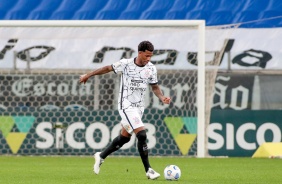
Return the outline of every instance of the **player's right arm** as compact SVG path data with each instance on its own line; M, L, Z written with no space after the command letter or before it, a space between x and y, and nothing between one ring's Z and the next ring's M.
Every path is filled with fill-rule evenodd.
M109 66L105 66L96 70L90 72L82 75L80 75L80 79L79 82L82 83L86 83L89 78L96 75L100 75L108 73L112 71L113 71L113 69L112 65L107 65Z

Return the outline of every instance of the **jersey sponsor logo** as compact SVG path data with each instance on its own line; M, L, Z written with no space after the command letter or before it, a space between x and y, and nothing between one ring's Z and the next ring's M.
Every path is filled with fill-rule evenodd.
M138 83L143 83L143 80L137 80L131 79L131 82Z
M132 107L139 107L137 108L141 107L144 107L144 105L136 104L131 104Z
M133 91L139 91L137 90L142 91L144 91L142 92L146 91L146 88L132 87L130 87L130 90Z

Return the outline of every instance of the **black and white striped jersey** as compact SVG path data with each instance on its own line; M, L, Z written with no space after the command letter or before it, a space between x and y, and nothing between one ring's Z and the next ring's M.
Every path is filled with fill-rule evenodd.
M139 66L135 64L135 62L136 58L133 58L129 59L122 59L119 61L113 64L112 65L114 72L117 73L121 72L121 78L119 96L118 105L118 109L139 108L144 108L145 104L144 106L145 95L148 84L156 84L158 83L157 76L157 71L155 66L150 62L146 65L142 67Z

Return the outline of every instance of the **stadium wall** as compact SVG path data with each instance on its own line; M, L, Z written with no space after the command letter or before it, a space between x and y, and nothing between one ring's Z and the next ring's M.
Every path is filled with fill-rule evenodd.
M209 5L203 1L193 4L184 4L179 1L162 5L163 12L153 12L157 1L152 1L145 6L148 10L141 9L143 13L135 11L136 15L130 14L131 4L121 4L118 13L107 14L107 8L112 7L110 1L99 4L100 12L94 9L94 5L85 3L90 1L81 1L77 3L74 10L69 9L66 1L46 6L44 1L30 4L23 1L4 1L0 6L2 20L63 20L140 19L206 19L208 26L252 21L246 24L242 24L239 29L235 30L231 37L234 41L230 52L226 52L220 66L220 72L216 79L209 138L209 153L213 156L251 156L262 142L281 142L281 106L282 102L280 91L282 50L280 46L281 34L281 1L265 1L257 4L250 1L241 1L234 4L228 0L216 1ZM59 76L55 74L45 78L28 74L20 75L2 75L0 96L1 102L0 150L2 154L40 155L45 154L91 154L95 150L101 149L109 140L99 139L84 139L84 135L93 121L96 126L98 122L106 123L108 119L103 120L92 118L98 113L116 116L115 112L110 110L114 107L114 102L110 102L103 111L98 112L85 110L81 113L75 112L73 108L95 107L93 95L81 100L78 94L88 92L79 89L74 80L74 73ZM30 64L31 70L49 69L56 68L77 70L76 60L70 65L71 60L81 54L60 56L55 54L58 49L66 49L65 45L55 46L49 41L42 43L35 42L27 43L23 40L16 40L16 36L10 36L1 40L0 68L7 70L15 69L25 70L27 66L27 53L37 53L31 56L33 60ZM156 138L156 144L149 143L155 155L193 155L192 148L187 144L178 143L166 124L160 129L165 131L162 136L168 136L167 140ZM192 49L178 54L173 60L169 60L165 57L153 60L159 69L183 67L190 69L195 67L189 59L190 54L194 54ZM109 53L105 53L104 57L95 57L104 48L113 46L105 45L97 49L89 49L89 58L84 58L85 64L78 67L85 69L94 68L111 63L106 58ZM72 124L74 132L69 134L68 141L63 144L63 149L58 148L59 135L60 130L53 127L54 122L61 122L68 127ZM123 50L127 45L112 48L111 55L115 61L119 59L124 55L134 54L134 47L128 46L129 50ZM40 111L41 103L53 98L59 102L57 111ZM33 81L29 89L21 92L12 89L19 89L16 84L24 84L18 78L26 78ZM66 82L53 84L51 80L57 80L62 79L71 79L72 83L67 83L69 95L65 95L64 87ZM162 111L157 111L152 105L147 108L156 116L164 118ZM113 130L119 120L111 119L112 124L105 131L112 135ZM151 117L146 117L146 121L152 122L152 129L159 127L159 122L154 122ZM56 96L46 95L49 86L56 90ZM40 99L35 107L30 108L28 102L34 102L35 95ZM13 66L14 55L13 51L20 53L17 58L17 65ZM174 115L180 117L182 125L185 125L185 117L182 113ZM129 148L129 154L135 155L137 153L134 146ZM83 106L69 105L72 100L76 102L81 102ZM102 143L100 148L91 146L94 141ZM185 128L181 131L193 132L195 128ZM258 20L278 16L278 18L262 21ZM97 130L97 137L101 137L101 131ZM40 86L44 86L45 92L39 90ZM57 108L57 106L45 106L44 108ZM26 124L25 128L20 125L23 120ZM12 127L2 124L7 121ZM80 122L86 122L82 128ZM182 12L179 7L185 7ZM36 31L30 33L36 36ZM22 96L24 91L28 96ZM174 145L167 148L167 144ZM192 134L189 140L193 140ZM82 145L83 148L75 148ZM68 62L64 61L67 56ZM9 94L13 98L8 98ZM118 15L113 17L109 15Z
M49 40L39 42L35 39L31 41L18 39L12 35L8 35L8 39L2 39L2 55L0 64L2 69L1 84L1 136L1 154L8 154L86 154L90 154L105 147L108 142L108 138L96 140L84 138L91 122L98 126L96 131L97 137L102 137L101 130L103 126L99 122L107 124L107 119L90 119L93 115L89 110L105 115L113 116L112 123L105 131L111 133L118 121L116 114L112 110L116 108L115 99L115 80L105 79L97 79L101 82L98 87L90 83L84 88L79 87L77 83L77 75L90 68L97 68L111 63L109 55L116 61L125 56L130 57L137 53L132 45L99 45L87 42L73 52L69 46L76 43L70 44L71 40L66 43L56 44ZM267 119L263 123L254 117L265 110L265 114L272 114L266 117L279 117L282 101L280 97L281 82L280 63L281 53L278 41L280 38L280 28L263 30L255 29L250 32L244 29L234 30L233 44L229 52L225 52L220 67L220 72L216 78L211 123L212 131L209 136L210 154L214 156L251 156L255 150L262 142L257 140L264 140L270 142L279 142L279 135L276 135L277 130L281 129L281 122L277 120ZM163 133L154 135L155 142L152 147L153 155L188 155L193 156L195 152L191 142L195 142L196 124L191 127L185 125L186 121L190 116L181 110L183 100L175 100L170 108L161 106L158 102L153 99L151 93L148 108L151 116L144 121L150 123L152 130ZM167 69L173 70L184 69L188 71L196 67L189 56L194 55L193 43L190 50L185 51L174 49L169 43L168 46L160 45L156 48L156 52L161 54L151 59L161 72L160 78L163 85L168 94L176 90L186 91L177 87L185 85L168 82L174 77L165 74ZM68 127L73 127L73 132L64 140L63 149L57 149L57 129L51 125L60 122ZM182 129L178 130L178 135L186 134L186 141L179 141L176 137L175 130L169 128L169 118L166 123L164 112L169 109L175 117L180 119L179 123ZM269 130L264 132L257 129L268 121L272 123ZM242 147L238 141L244 139L252 145L251 148ZM129 155L135 155L136 151L132 143L127 150ZM34 119L23 128L20 123L27 118ZM274 36L267 42L260 38L265 34ZM36 74L19 71L28 69L27 64L30 55L32 60L29 64L29 70ZM97 87L102 91L98 99L93 93ZM77 65L77 57L85 61L82 65ZM91 146L93 142L103 145L99 148ZM233 137L228 136L227 131L233 131ZM82 128L78 122L87 123ZM85 145L76 149L75 144ZM57 74L54 68L63 70ZM86 111L81 113L74 111L78 109ZM240 133L241 127L246 127L245 131ZM83 52L89 53L82 59ZM234 143L228 143L229 140L234 140ZM188 81L184 77L181 82ZM253 124L244 125L248 122L252 122ZM102 111L96 112L97 109L103 109ZM16 67L13 63L16 58ZM46 126L47 130L40 128ZM276 126L274 131L271 126ZM237 119L232 115L236 114ZM54 102L51 106L49 102ZM156 117L157 121L151 117ZM37 147L36 143L41 146Z
M133 37L128 36L126 41L121 41L117 42L114 37L104 38L102 43L100 38L92 38L87 41L83 36L79 36L81 44L79 45L76 44L76 39L60 40L60 44L57 43L60 38L51 40L40 40L39 37L48 37L39 33L40 29L27 28L13 33L13 28L4 28L1 32L2 37L1 46L0 68L7 69L15 68L20 69L26 69L27 65L27 54L31 54L31 58L30 69L83 69L96 68L113 63L123 57L128 57L135 56L137 52L135 43L139 41L132 40ZM273 29L242 29L226 30L227 38L233 41L229 48L224 54L219 69L224 71L229 70L251 70L255 71L278 70L282 69L281 59L282 57L282 51L280 45L282 27ZM176 35L172 35L171 39L165 41L160 38L158 43L154 43L156 48L155 54L152 58L152 62L157 65L158 69L195 69L196 67L190 56L195 53L195 41L188 39L186 40L191 44L184 50L176 44L182 40L176 40ZM207 43L206 58L211 57L217 51L219 51L220 47L213 47L213 43ZM85 30L75 30L67 32L62 29L65 35L69 37L79 34ZM212 30L207 30L207 37L218 37L217 33ZM188 35L180 34L177 37L184 38ZM84 60L81 64L77 65L78 60ZM16 58L14 58L14 51L18 52ZM16 67L14 64L13 59L17 59ZM21 39L18 37L27 38L33 39ZM191 36L195 36L191 31ZM270 36L266 38L266 34Z
M92 82L86 88L77 85L77 74L54 74L48 73L44 74L12 74L0 76L1 81L6 81L5 86L1 85L2 94L0 98L6 108L5 110L2 105L0 120L1 124L0 145L1 154L40 155L90 155L96 151L102 150L118 133L120 129L119 120L115 105L114 80L110 83L112 76L107 76L99 80L107 80L107 87L101 83L98 90L103 92L99 95L99 101L95 101L95 88ZM282 80L280 75L266 75L236 74L220 73L216 79L214 100L208 136L209 140L208 146L210 155L215 156L252 156L256 149L265 142L280 142L282 124L280 120L281 109L280 86L275 84ZM193 146L196 136L196 120L191 120L191 114L187 114L185 110L181 99L177 99L169 106L162 106L150 93L144 119L148 129L150 138L148 144L151 150L152 155L159 156L195 156L195 150ZM134 139L115 155L137 155ZM177 91L186 90L174 88L185 85L182 83L164 83L160 84L163 89L173 89ZM170 74L162 73L159 78L166 80L172 77ZM179 126L170 126L176 122L180 123ZM185 140L180 140L178 136L185 136ZM53 105L45 103L52 100ZM95 106L100 110L94 110ZM187 81L183 78L182 82Z

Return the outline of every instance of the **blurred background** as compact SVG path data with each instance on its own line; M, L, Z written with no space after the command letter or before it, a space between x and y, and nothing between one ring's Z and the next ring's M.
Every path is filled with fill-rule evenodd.
M1 0L0 5L0 22L10 22L16 20L44 21L65 20L137 20L206 20L206 42L213 43L220 39L212 30L221 30L229 41L221 51L221 55L211 91L211 111L207 134L208 138L207 145L208 154L212 156L252 156L258 148L266 142L281 142L282 118L282 82L282 0L277 0L99 0ZM111 138L118 134L119 126L119 118L116 108L118 82L113 74L97 77L84 87L77 85L78 76L88 71L116 61L122 58L136 55L136 46L139 40L126 37L122 39L123 30L100 31L85 28L75 31L62 29L57 33L44 29L24 28L20 25L14 30L7 28L1 24L0 49L0 154L39 155L90 155L94 152L105 148ZM198 64L192 62L195 53L193 39L188 36L184 42L193 48L179 48L175 46L177 31L155 43L156 49L152 61L160 71L159 75L161 88L175 100L169 107L160 105L150 92L144 122L148 123L151 140L149 144L153 154L164 156L195 156L197 151L196 139L195 108L191 104L196 103L195 98L186 85L194 78L190 71ZM126 147L115 154L119 155L137 155L133 140ZM120 38L110 41L103 38L115 35ZM148 38L157 39L156 34L148 32ZM131 34L139 35L138 28L133 28ZM176 129L172 126L176 121L180 125ZM184 141L179 139L180 135L187 136ZM64 34L68 36L69 41L63 40ZM206 49L213 54L218 51ZM140 31L145 40L147 35ZM191 115L188 109L193 111Z

